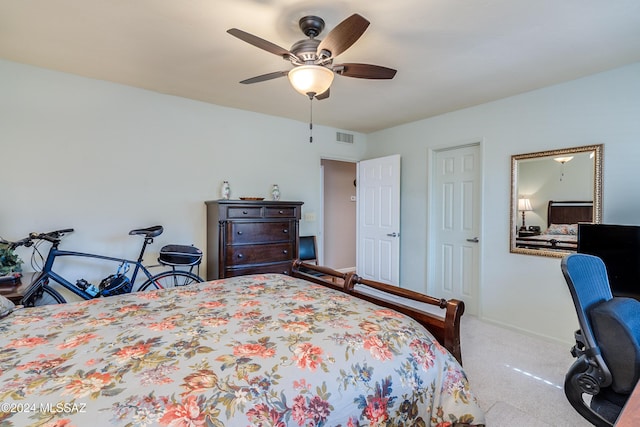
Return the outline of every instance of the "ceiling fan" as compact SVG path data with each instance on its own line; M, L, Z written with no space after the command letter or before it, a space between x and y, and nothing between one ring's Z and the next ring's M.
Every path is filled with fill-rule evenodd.
M308 38L298 41L288 50L261 38L236 28L228 29L228 33L246 42L291 62L294 66L292 70L274 72L258 76L241 81L242 85L262 82L287 75L293 87L300 93L307 96L311 99L325 99L329 97L329 89L335 74L350 77L368 79L393 79L397 70L377 65L354 63L333 64L334 59L357 41L369 26L370 22L358 14L354 14L344 20L328 33L322 41L315 38L324 30L325 23L322 18L315 16L305 16L299 20L299 27Z

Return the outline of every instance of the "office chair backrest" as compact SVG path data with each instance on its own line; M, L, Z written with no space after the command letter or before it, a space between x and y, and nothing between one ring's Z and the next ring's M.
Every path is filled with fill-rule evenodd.
M299 254L298 258L302 261L307 262L311 261L317 265L317 255L316 236L299 236Z
M587 344L591 347L597 347L593 334L591 323L587 314L591 308L600 303L612 299L612 295L605 265L601 259L595 256L577 253L568 255L562 259L561 268L572 297L582 332Z

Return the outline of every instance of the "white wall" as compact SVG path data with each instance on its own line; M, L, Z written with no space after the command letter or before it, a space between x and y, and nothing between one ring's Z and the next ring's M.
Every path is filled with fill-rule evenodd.
M334 128L314 125L314 143L309 143L309 124L204 103L0 60L0 150L3 184L0 188L0 236L14 240L24 237L30 232L72 227L77 231L65 239L63 247L132 257L136 256L140 239L126 235L131 228L163 224L166 232L153 244L155 252L166 243L183 243L205 248L205 200L219 198L219 188L223 180L229 180L233 199L242 196L269 196L272 184L279 183L283 200L304 200L303 212L317 212L319 208L320 156L358 160L364 153L365 135L355 133L355 145L336 143ZM318 223L301 221L301 234L317 234ZM308 108L308 103L301 95L300 108ZM31 252L21 252L24 259ZM155 260L153 252L147 259Z
M577 321L556 259L509 253L510 155L600 143L604 143L604 222L640 224L640 178L636 165L640 155L640 63L612 71L368 135L355 134L355 146L334 143L336 129L314 125L314 144L308 144L308 124L193 101L0 60L0 150L3 184L0 190L0 236L15 240L31 232L71 226L78 230L65 241L66 247L135 257L138 240L125 234L132 228L159 223L165 225L165 234L157 239L154 250L167 243L190 243L205 248L204 201L218 197L221 180L228 179L234 195L267 196L272 183L279 183L283 199L305 201L304 210L317 213L319 206L320 157L354 160L398 153L402 155L402 240L401 282L404 287L426 291L427 203L427 150L481 141L484 169L481 247L480 312L485 319L570 343ZM316 234L318 223L301 222L302 234Z
M427 269L415 267L426 263L427 220L428 150L481 140L483 165L480 300L480 313L482 318L553 339L570 342L577 325L573 307L560 270L560 259L509 253L510 156L516 154L604 143L603 222L614 223L640 224L640 175L637 168L640 155L640 63L604 73L378 132L367 136L367 159L395 153L402 154L402 204L401 283L403 287L424 291L426 286Z

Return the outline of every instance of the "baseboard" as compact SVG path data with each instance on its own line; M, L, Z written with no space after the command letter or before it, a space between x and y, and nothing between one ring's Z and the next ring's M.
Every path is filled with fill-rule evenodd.
M526 335L527 335L557 344L568 345L572 345L576 343L573 341L566 341L556 337L550 336L545 334L541 334L536 332L499 321L482 316L476 316L476 318L488 323Z

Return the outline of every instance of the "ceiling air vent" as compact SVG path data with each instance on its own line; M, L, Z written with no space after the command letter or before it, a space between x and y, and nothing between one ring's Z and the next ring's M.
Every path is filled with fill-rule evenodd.
M354 135L352 134L340 132L336 132L336 141L342 143L353 144L354 140Z

